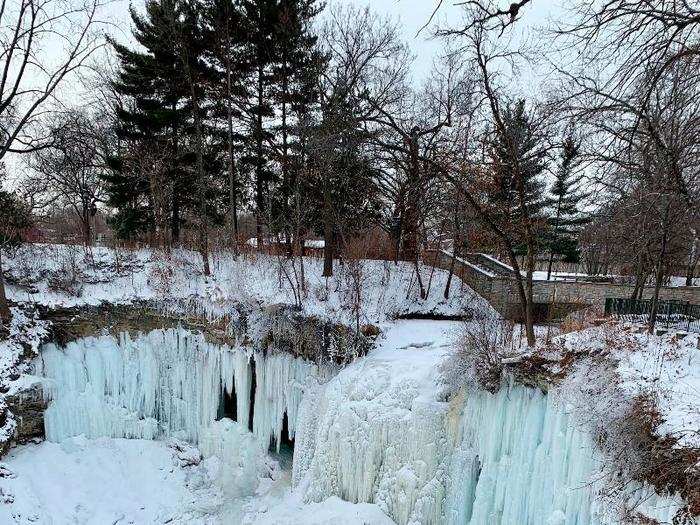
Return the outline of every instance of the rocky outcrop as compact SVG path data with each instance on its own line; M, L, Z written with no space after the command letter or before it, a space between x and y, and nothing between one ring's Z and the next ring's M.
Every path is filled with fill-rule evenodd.
M35 438L44 438L44 412L47 407L47 402L45 398L41 379L31 376L24 376L12 390L5 395L5 402L15 418L16 424L14 441L18 443L25 443Z

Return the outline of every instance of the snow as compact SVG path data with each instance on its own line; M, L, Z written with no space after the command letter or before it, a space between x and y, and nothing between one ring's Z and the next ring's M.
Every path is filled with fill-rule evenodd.
M50 405L45 415L48 442L14 448L0 472L0 523L143 523L386 524L613 524L620 520L599 492L606 465L564 393L554 389L547 394L506 381L495 395L470 387L448 402L442 372L463 324L455 322L393 319L408 312L462 313L469 308L491 313L490 307L454 279L449 302L441 299L447 273L422 266L423 282L430 285L429 299L420 300L412 265L361 260L354 276L343 266L329 282L320 277L320 260L304 259L309 285L302 312L341 322L354 322L353 279L361 279L360 323L375 322L382 331L375 350L337 372L280 352L253 353L245 341L230 346L210 343L203 336L180 328L142 334L83 338L64 347L45 345L34 364L35 378L24 375L8 387L15 390L42 380ZM168 305L185 303L213 318L233 311L236 303L256 307L294 302L294 290L281 276L282 266L293 262L272 256L234 257L224 253L213 254L211 278L200 275L198 255L179 250L168 256L147 250L123 253L94 248L91 261L65 247L32 246L9 261L11 297L57 306L152 300ZM663 420L658 432L676 436L678 446L698 446L700 435L700 355L697 335L650 336L630 327L603 327L566 334L554 340L558 350L594 356L596 367L611 371L625 396L654 391ZM3 374L23 372L19 348L37 349L46 329L20 309L6 351L0 354ZM659 522L670 521L681 503L674 498L660 498L646 486L631 484L622 496ZM285 416L295 445L291 473L276 465L269 444L280 446ZM236 394L237 422L221 417L223 393ZM77 281L70 287L55 287L56 273L69 271L71 261L77 265ZM254 362L255 374L253 433L248 431ZM580 377L588 386L610 375ZM574 381L558 389L575 388Z
M216 460L185 468L180 467L172 449L164 442L140 440L106 439L89 440L80 437L69 439L60 444L49 442L15 448L4 460L12 476L0 478L0 488L6 503L0 506L0 524L99 524L132 523L216 524L215 516L222 503L222 494L212 478L218 466Z
M244 304L256 307L279 304L296 304L295 289L284 276L285 272L298 275L300 270L300 259L289 260L283 257L254 254L241 255L237 259L229 252L214 251L211 255L211 277L202 276L200 255L180 248L168 254L147 249L129 251L95 247L87 253L81 246L26 244L4 262L8 276L8 297L15 301L65 307L99 303L129 304L139 301L156 301L165 305L186 304L194 306L213 318L230 313L235 305ZM362 287L359 315L361 323L380 323L407 313L436 313L448 315L460 315L472 308L490 308L487 303L454 278L449 299L445 301L443 294L448 272L423 265L419 266L423 282L430 285L428 297L421 300L413 263L360 260L351 273L346 265L336 264L335 276L328 279L322 277L322 260L306 256L304 263L307 280L307 296L302 303L303 313L354 325L356 309L353 287L359 279Z
M657 431L661 436L668 435L677 439L677 447L700 448L700 354L699 345L700 335L671 332L661 336L647 333L644 327L631 324L606 325L564 335L557 340L564 349L575 352L605 352L607 366L612 368L621 391L630 399L641 394L653 394L662 422ZM607 376L600 372L606 367L596 364L597 374L586 373L584 380L588 384L607 380ZM584 373L589 368L583 367L580 372Z
M16 392L18 386L29 386L26 379L21 374L27 371L27 361L24 356L32 356L38 353L39 346L48 334L48 326L46 322L39 319L35 310L16 307L10 307L11 315L7 337L0 341L0 420L2 424L0 428L0 449L13 439L17 426L14 414L7 408L6 395Z

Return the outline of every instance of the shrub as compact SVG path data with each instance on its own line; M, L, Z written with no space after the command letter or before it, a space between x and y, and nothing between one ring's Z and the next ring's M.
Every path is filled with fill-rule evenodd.
M513 323L496 316L481 313L471 320L464 323L462 332L457 342L455 354L446 361L443 370L443 378L448 390L448 395L455 392L463 387L472 388L478 387L493 393L499 389L503 370L502 357L511 348L513 335Z

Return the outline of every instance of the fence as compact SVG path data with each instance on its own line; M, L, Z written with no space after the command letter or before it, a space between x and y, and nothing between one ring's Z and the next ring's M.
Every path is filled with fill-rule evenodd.
M700 333L700 305L681 301L667 300L658 302L657 321L657 326ZM637 300L618 298L607 298L605 304L605 316L612 316L635 322L648 322L651 311L652 300L648 299Z

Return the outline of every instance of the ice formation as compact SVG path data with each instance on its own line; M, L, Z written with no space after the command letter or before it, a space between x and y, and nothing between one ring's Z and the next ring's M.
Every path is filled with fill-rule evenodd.
M477 391L460 396L451 403L427 402L419 396L412 382L390 385L382 382L377 375L358 367L357 374L342 374L327 385L311 390L302 404L295 450L293 479L309 502L319 502L333 495L350 501L375 503L399 524L512 525L598 525L619 523L618 517L603 508L597 494L600 465L595 449L587 435L578 431L564 409L541 391L514 385L506 385L495 395ZM669 522L680 506L679 502L657 496L650 490L630 485L630 498L637 498L638 509L662 522Z
M306 377L318 371L316 366L281 353L254 354L242 347L233 348L207 342L203 336L180 329L154 330L134 338L124 332L117 338L111 336L91 337L70 343L64 348L46 345L36 363L36 372L46 377L51 402L45 414L45 427L48 440L57 442L71 436L144 438L151 439L169 435L198 444L201 431L217 419L223 392L236 393L237 419L243 428L248 428L254 360L256 377L253 430L261 445L267 448L272 438L278 441L282 432L283 416L287 412L291 436L295 427L297 411Z
M616 516L606 515L597 496L600 461L589 438L577 429L563 407L538 390L506 383L496 395L477 391L462 394L449 403L436 399L434 366L443 359L440 345L400 348L398 338L329 379L317 366L284 353L254 354L245 349L207 343L203 336L180 329L160 330L138 336L86 338L61 348L47 344L36 364L37 372L46 377L52 402L45 415L47 438L57 442L72 436L155 438L171 435L197 444L205 455L215 455L223 460L219 479L226 493L238 496L252 494L265 467L264 453L272 442L280 446L285 418L289 437L295 439L292 481L306 503L319 503L335 497L354 503L373 503L399 524L436 524L473 525L492 524L605 525L619 522ZM633 493L645 514L662 522L671 520L680 502L661 498L640 486ZM219 418L222 392L235 393L238 422ZM248 432L251 394L254 386L253 433Z
M444 424L445 404L417 399L417 385L407 382L390 383L389 370L380 372L376 369L361 368L358 374L342 374L307 395L300 409L299 429L295 443L293 478L298 486L306 485L306 501L318 503L333 495L355 503L364 502L375 503L399 524L414 523L428 524L441 522L445 492L444 466L448 450Z
M241 497L253 495L258 484L260 475L264 473L266 468L265 457L266 450L244 426L229 419L223 419L215 422L201 432L199 443L199 449L205 457L217 456L223 462L218 473L218 482L227 497Z
M620 523L614 508L604 508L599 495L602 461L589 437L578 430L564 408L541 390L506 384L495 396L480 390L466 396L454 434L457 439L450 466L450 488L446 506L449 510L446 522L458 524L506 524L597 525ZM669 522L682 505L672 498L659 498L651 489L630 483L626 488L627 494L618 495L632 507L661 522Z

